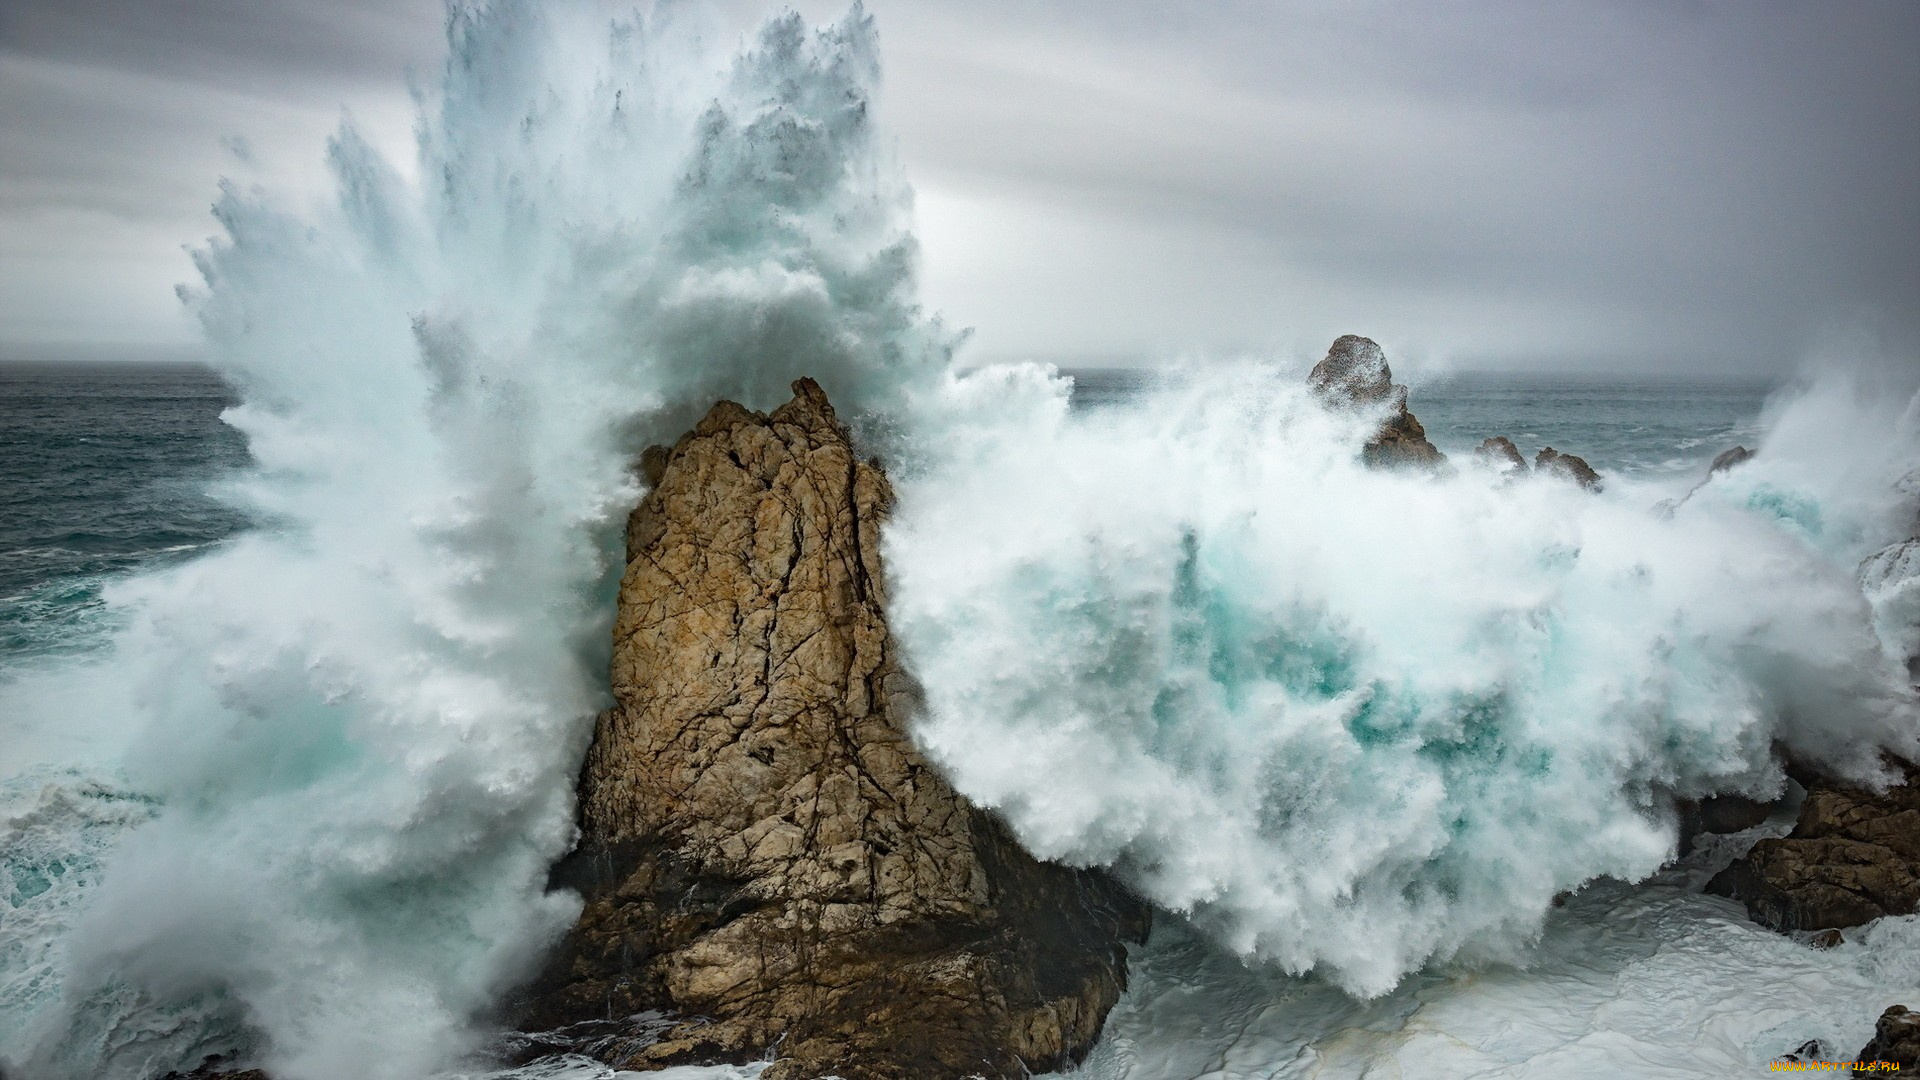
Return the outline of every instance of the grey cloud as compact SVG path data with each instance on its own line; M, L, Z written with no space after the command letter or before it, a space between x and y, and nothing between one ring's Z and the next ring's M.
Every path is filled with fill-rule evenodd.
M1911 358L1920 344L1920 71L1920 5L1898 0L1823 5L1764 0L1315 4L1236 0L1189 4L1080 0L873 0L890 74L883 108L928 212L928 301L980 329L977 358L1247 348L1349 328L1472 360L1574 354L1630 362L1790 363L1834 324L1866 323ZM255 159L319 162L318 131L341 104L403 110L403 70L437 64L438 2L39 0L0 13L0 221L17 222L58 209L127 221L126 244L150 245L159 225L200 236L213 173ZM8 269L59 239L58 230L7 227ZM745 30L764 9L757 0L720 0L729 25ZM838 17L839 0L799 0L810 18ZM220 137L244 137L248 153L222 155ZM145 247L124 252L127 266L154 265ZM87 243L111 250L114 232L102 225ZM16 289L0 279L0 315Z
M338 84L389 77L430 51L440 27L439 4L400 0L60 0L56 3L13 3L0 12L0 53L37 57L111 70L137 70L181 80L240 89L250 93L304 92L309 81Z

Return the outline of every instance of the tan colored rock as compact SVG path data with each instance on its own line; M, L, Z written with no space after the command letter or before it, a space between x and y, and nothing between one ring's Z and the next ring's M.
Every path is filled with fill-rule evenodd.
M1363 446L1363 458L1368 465L1377 468L1442 468L1447 464L1445 456L1427 439L1424 429L1407 407L1407 387L1393 383L1390 369L1380 346L1370 339L1357 335L1343 335L1332 344L1326 357L1309 373L1308 386L1330 408L1351 409L1371 409L1385 405L1388 414L1379 431Z
M918 692L900 666L885 620L879 532L893 495L878 466L858 460L818 385L800 380L795 399L767 416L722 401L675 447L642 462L656 486L630 518L611 672L616 707L601 715L581 779L582 841L555 879L584 893L586 910L528 1003L527 1022L552 1029L578 1023L586 1052L624 1070L778 1057L764 1080L799 1080L832 1073L849 1080L940 1080L965 1076L1016 1077L1066 1066L1085 1055L1124 985L1124 942L1144 937L1147 909L1103 875L1034 861L995 822L961 798L913 747L905 732Z
M1742 901L1756 921L1780 931L1855 927L1885 915L1904 915L1920 910L1920 769L1907 765L1906 783L1881 794L1829 780L1812 780L1794 831L1788 837L1763 840L1708 883L1707 890Z
M1554 475L1569 480L1590 491L1600 491L1603 486L1601 478L1584 459L1576 455L1562 453L1549 446L1539 452L1534 461L1535 471L1542 475Z
M1493 470L1508 477L1522 476L1528 472L1528 465L1518 448L1505 435L1486 438L1475 451L1476 458Z

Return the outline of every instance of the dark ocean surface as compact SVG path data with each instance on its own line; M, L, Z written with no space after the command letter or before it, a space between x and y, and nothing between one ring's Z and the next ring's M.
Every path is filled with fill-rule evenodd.
M245 526L245 518L213 495L215 484L249 460L241 435L220 420L220 412L236 402L231 390L208 369L188 365L129 363L0 363L0 655L57 650L79 644L86 619L97 610L102 583L136 568L188 557Z
M137 568L183 559L244 529L247 519L218 495L221 481L249 462L244 440L219 417L237 399L212 371L193 365L123 363L0 363L0 658L85 647L104 583ZM1470 373L1415 385L1410 403L1435 443L1450 454L1468 453L1486 435L1507 434L1530 456L1546 445L1584 456L1601 472L1689 475L1722 449L1744 440L1751 446L1770 385L1762 382L1653 379L1642 377ZM1093 408L1125 401L1156 376L1132 370L1074 370L1076 407Z
M1509 436L1529 459L1546 446L1582 456L1598 470L1644 477L1689 473L1704 466L1716 453L1744 441L1751 449L1759 435L1758 420L1775 383L1754 378L1692 378L1625 375L1466 372L1413 383L1408 404L1438 447L1450 455L1471 453L1487 436ZM1096 408L1124 402L1161 375L1136 369L1080 369L1063 371L1075 379L1075 406Z

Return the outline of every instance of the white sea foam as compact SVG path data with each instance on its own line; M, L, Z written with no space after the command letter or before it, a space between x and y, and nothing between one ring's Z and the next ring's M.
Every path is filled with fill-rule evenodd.
M1734 791L1767 798L1780 790L1779 751L1856 776L1875 776L1880 749L1915 750L1915 695L1854 580L1853 566L1907 523L1894 480L1919 457L1910 416L1817 390L1780 409L1758 459L1708 485L1671 515L1651 512L1658 490L1617 480L1600 496L1545 476L1514 483L1470 466L1447 478L1365 470L1356 452L1372 420L1326 413L1292 373L1252 365L1199 371L1130 408L1071 415L1041 370L984 372L948 382L949 409L979 418L945 433L950 459L906 484L886 553L897 585L894 622L929 699L919 738L966 792L1002 813L1037 854L1083 865L1114 865L1134 885L1241 955L1292 971L1322 970L1350 992L1377 996L1429 961L1508 959L1538 935L1552 896L1602 876L1644 879L1673 854L1673 798Z
M262 528L192 562L110 588L107 600L125 620L106 658L16 682L0 692L6 744L26 766L68 777L8 825L6 860L16 879L46 865L63 836L93 857L50 889L15 890L0 949L31 960L0 975L0 1046L28 1078L144 1076L226 1050L257 1058L286 1080L348 1076L417 1080L474 1048L473 1023L571 920L577 900L544 892L546 868L572 841L572 783L594 710L602 704L620 518L639 493L627 463L645 442L672 437L718 396L770 407L798 374L818 376L850 412L889 406L914 374L945 364L945 341L912 307L907 195L868 116L877 57L862 13L816 35L792 16L774 20L737 58L676 4L648 14L502 0L451 8L446 78L423 108L416 187L346 126L328 148L338 202L306 209L227 183L215 211L225 233L197 256L206 283L182 293L205 325L209 356L244 399L225 418L246 435L257 468L231 490ZM120 791L149 812L100 818L80 788Z

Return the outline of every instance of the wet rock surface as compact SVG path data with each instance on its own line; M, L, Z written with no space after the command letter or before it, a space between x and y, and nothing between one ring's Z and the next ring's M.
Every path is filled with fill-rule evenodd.
M1764 822L1773 812L1776 804L1759 801L1737 795L1716 795L1704 799L1682 802L1678 805L1680 830L1679 855L1685 856L1694 848L1697 837L1703 834L1730 834L1754 827Z
M1436 468L1446 465L1446 457L1427 439L1424 428L1407 407L1407 387L1392 382L1392 374L1380 345L1360 335L1345 335L1335 340L1324 359L1309 372L1308 386L1322 402L1333 408L1370 409L1385 406L1387 414L1381 428L1363 447L1363 458L1369 466L1389 468L1409 467Z
M554 877L584 895L585 910L550 968L525 995L519 1021L546 1049L571 1048L626 1070L778 1057L764 1080L802 1080L831 1073L849 1080L1017 1077L1067 1066L1085 1055L1125 983L1125 942L1144 938L1148 909L1102 874L1037 862L930 768L905 735L918 696L887 631L879 529L893 497L881 469L857 458L818 385L802 379L793 400L767 416L724 401L670 451L655 451L642 463L655 487L630 519L611 674L617 706L600 716L581 780L582 841Z
M1779 931L1799 931L1854 927L1886 915L1905 915L1920 910L1920 769L1902 762L1905 783L1880 793L1827 779L1809 777L1807 794L1794 830L1787 837L1761 840L1744 856L1708 882L1708 891L1742 901L1755 921Z
M233 1063L219 1055L211 1055L204 1059L201 1064L189 1072L172 1071L162 1076L159 1080L271 1080L265 1072L257 1070L230 1071ZM0 1080L6 1080L5 1076L0 1076Z
M1536 456L1534 463L1535 471L1543 475L1553 475L1572 481L1589 490L1598 492L1603 486L1601 477L1584 459L1576 455L1562 453L1549 446L1542 449Z
M1746 462L1754 456L1754 452L1739 444L1716 456L1710 464L1708 472L1709 477L1728 471Z
M1505 436L1496 436L1485 439L1475 451L1478 460L1499 472L1511 476L1525 475L1529 471L1526 460L1513 442Z
M1920 1067L1920 1013L1913 1012L1903 1005L1894 1005L1885 1010L1877 1022L1874 1038L1855 1056L1856 1074L1874 1071L1861 1066L1877 1063L1885 1063L1898 1066L1901 1072L1910 1072Z

